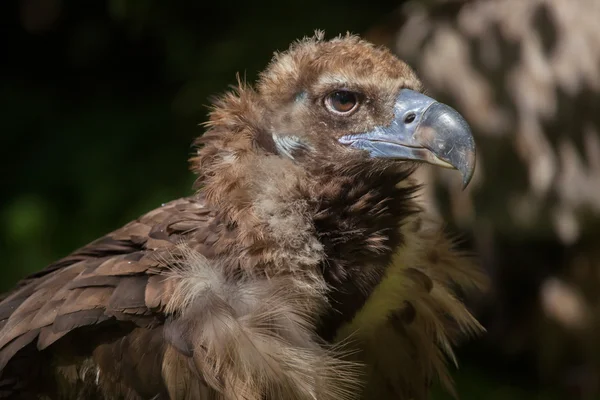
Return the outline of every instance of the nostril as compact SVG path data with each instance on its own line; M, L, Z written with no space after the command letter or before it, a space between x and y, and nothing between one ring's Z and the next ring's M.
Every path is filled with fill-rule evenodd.
M412 123L416 118L416 114L411 112L405 116L404 122L407 124Z

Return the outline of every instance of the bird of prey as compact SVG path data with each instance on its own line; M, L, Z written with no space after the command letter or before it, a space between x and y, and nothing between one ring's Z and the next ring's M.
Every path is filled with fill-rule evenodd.
M204 134L196 141L197 149L190 161L197 180L194 195L169 202L24 279L0 303L0 398L101 399L337 399L370 398L423 399L433 381L451 382L445 364L454 360L452 345L465 336L483 331L459 297L482 286L482 275L422 211L416 198L419 185L410 175L421 162L459 170L466 186L475 168L475 146L468 124L454 109L427 96L413 70L389 52L350 34L325 41L321 33L294 43L289 50L277 54L253 87L243 82L215 102Z

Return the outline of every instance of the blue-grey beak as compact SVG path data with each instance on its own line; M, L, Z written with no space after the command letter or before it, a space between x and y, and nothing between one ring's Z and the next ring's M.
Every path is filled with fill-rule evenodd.
M402 89L397 97L394 110L394 119L390 125L378 127L371 131L363 133L347 135L339 139L340 143L368 151L374 157L419 161L448 168L456 169L461 173L463 180L463 188L467 186L471 179L475 168L475 160L476 150L474 140L469 126L465 120L457 111L450 107L418 92L407 89Z

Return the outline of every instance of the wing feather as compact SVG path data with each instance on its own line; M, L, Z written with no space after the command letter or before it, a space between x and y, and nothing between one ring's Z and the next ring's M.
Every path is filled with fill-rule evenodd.
M4 379L11 379L3 371L20 350L30 345L37 346L37 351L50 350L55 343L66 336L94 343L103 343L103 330L93 331L87 329L84 334L77 336L79 329L111 322L112 326L130 331L137 326L145 329L162 323L166 318L164 310L174 292L174 283L164 276L170 268L164 262L165 258L181 241L198 251L205 251L208 258L215 251L203 242L214 235L206 231L215 227L211 223L215 213L205 207L203 199L197 198L187 198L176 200L146 214L138 219L74 252L68 256L25 278L12 293L0 300L0 376ZM162 333L156 337L163 339Z

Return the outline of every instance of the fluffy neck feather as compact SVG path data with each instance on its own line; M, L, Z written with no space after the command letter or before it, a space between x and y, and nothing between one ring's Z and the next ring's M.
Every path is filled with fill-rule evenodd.
M227 256L246 273L253 274L263 271L270 276L291 273L319 273L334 290L330 294L330 302L337 311L322 321L321 335L330 340L339 325L349 320L362 305L382 276L395 248L402 242L399 227L406 218L418 210L412 199L417 187L409 178L413 168L399 167L385 162L356 157L332 160L317 157L305 167L291 159L276 154L276 146L263 121L268 121L268 115L257 94L249 88L240 87L237 92L227 95L219 101L211 114L207 133L197 142L203 146L192 160L192 168L198 175L198 185L209 202L222 212L222 216L235 240L220 244L221 256Z

